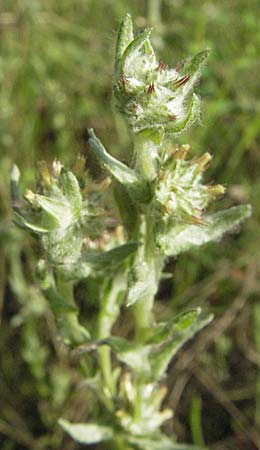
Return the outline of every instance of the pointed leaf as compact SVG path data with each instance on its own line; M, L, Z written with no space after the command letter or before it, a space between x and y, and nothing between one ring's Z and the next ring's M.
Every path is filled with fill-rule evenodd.
M74 217L77 218L79 215L82 208L82 198L78 181L77 179L72 172L66 170L66 169L62 168L60 177L65 197L67 198L71 206L71 208L73 212Z
M146 183L137 176L135 172L109 154L104 147L101 142L96 136L92 128L89 131L90 138L89 139L89 143L92 149L96 156L113 177L117 178L115 179L125 186L129 193L132 198L138 201L145 202L150 195L149 189Z
M200 116L201 112L200 103L201 103L199 98L194 92L193 94L190 106L184 119L177 125L176 126L173 120L173 122L169 121L166 127L166 132L170 134L173 134L178 135L182 133L188 129L188 128L196 123L200 120Z
M140 243L136 242L130 242L117 247L116 247L106 252L100 253L87 253L83 254L81 258L75 264L70 266L69 271L66 276L69 279L81 279L86 278L92 275L93 277L98 276L102 273L108 274L109 272L113 271L123 264L126 259L135 253Z
M128 289L126 301L126 306L129 307L133 305L140 300L145 301L146 298L150 298L156 294L158 288L157 283L155 279L154 271L148 269L151 269L144 261L142 265L135 265L129 274L128 285Z
M167 322L158 323L152 330L151 328L151 335L149 339L148 337L147 344L159 344L167 340L173 332L182 332L188 329L194 322L197 318L201 311L200 308L195 308L180 314L174 317Z
M113 435L113 431L110 427L106 426L99 425L94 423L90 424L79 423L73 424L61 418L58 422L61 427L76 441L82 444L93 444L104 441L112 439Z
M38 205L42 208L44 212L56 219L57 223L57 226L61 226L65 228L71 224L72 217L71 212L72 212L69 204L65 198L61 200L59 199L47 197L39 194L35 194L35 199Z
M131 242L114 248L106 252L101 253L97 254L93 254L87 253L84 259L88 264L97 270L100 270L110 268L114 269L115 266L124 262L124 260L134 253L135 253L140 244L141 243L135 242Z
M183 89L185 93L186 94L192 90L194 86L194 85L200 76L203 66L210 53L210 49L206 49L206 50L200 52L191 58L187 60L182 69L182 73L185 74L189 74L190 77L188 81L184 86Z
M149 359L150 347L144 345L138 346L130 342L123 338L113 336L103 341L104 344L109 345L111 349L115 352L118 359L132 369L136 373L142 374L146 373L150 374L150 366Z
M14 217L14 223L21 228L26 229L30 229L32 232L37 233L48 233L50 230L50 223L46 224L43 220L41 216L29 216L29 214L25 217L15 212ZM56 220L52 225L52 227L54 230L57 226Z
M179 349L200 330L213 320L213 316L201 313L201 309L197 308L180 315L172 319L167 323L161 324L151 331L151 338L144 344L140 345L121 337L113 336L94 342L90 342L79 347L74 351L78 355L95 350L100 346L108 345L115 354L118 360L125 364L136 374L140 375L148 380L158 381L164 374L167 369L168 365Z
M145 30L140 34L129 44L124 53L122 58L121 65L121 72L124 76L128 77L128 68L133 64L136 57L138 56L139 52L148 40L151 33L151 29L146 29L148 30ZM147 49L147 53L151 52L151 47L150 45Z
M189 320L185 319L185 317L180 317L179 321L174 322L173 326L169 334L170 337L161 345L157 346L154 353L152 354L150 359L151 361L152 373L155 379L160 379L164 374L171 360L182 346L190 339L199 331L207 325L213 320L213 315L205 314L201 313L200 307L199 309L198 307L196 316L193 321L189 325Z
M246 219L251 215L251 205L243 205L235 207L210 215L204 216L205 225L201 226L193 225L176 225L172 227L168 233L159 235L156 242L165 255L170 256L175 256L184 251L190 250L191 248L199 246L211 241L217 241L227 232L233 231Z
M131 42L134 38L133 31L133 26L132 19L130 14L127 14L121 24L119 29L117 42L116 51L116 72L117 72L120 61L123 54L127 47Z

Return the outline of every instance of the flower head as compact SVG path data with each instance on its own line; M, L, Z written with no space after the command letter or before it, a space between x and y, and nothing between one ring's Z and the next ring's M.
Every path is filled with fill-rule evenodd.
M222 185L205 185L202 180L203 172L208 166L212 158L210 154L206 153L200 157L192 160L185 159L189 149L189 145L183 145L174 152L171 156L167 158L161 169L161 171L155 187L155 196L157 207L163 215L164 219L173 218L178 221L182 221L200 225L203 223L202 214L210 201L220 195L224 194L225 190Z
M186 61L182 68L170 68L162 61L157 61L150 39L151 29L146 30L134 38L131 18L128 14L121 25L118 39L115 70L114 93L118 110L124 115L134 134L147 129L162 128L168 134L179 134L192 124L197 121L200 115L200 101L197 95L193 92L194 86L200 75L201 68L208 55L208 50L203 51Z
M16 211L15 221L19 225L24 228L28 229L40 239L42 247L48 260L51 264L69 266L73 264L79 259L85 232L92 209L92 207L87 199L83 197L78 181L74 174L63 167L59 161L55 160L50 169L45 162L40 162L38 166L38 176L36 192L28 189L24 195L24 199L18 195L19 171L15 166L12 174L11 183L13 187L14 199L14 207Z

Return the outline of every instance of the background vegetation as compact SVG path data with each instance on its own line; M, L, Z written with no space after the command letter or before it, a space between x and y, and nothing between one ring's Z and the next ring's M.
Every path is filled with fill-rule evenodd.
M57 157L70 166L79 154L83 154L90 171L96 176L100 175L89 155L86 128L94 127L107 148L127 159L131 148L124 124L111 113L111 81L116 30L123 15L130 11L138 27L155 26L154 44L164 61L173 66L187 56L207 47L213 49L199 88L204 104L203 124L181 139L191 144L194 155L207 151L215 155L208 177L228 186L223 207L250 201L253 206L253 217L243 228L239 235L226 237L220 244L207 246L204 250L182 256L177 261L170 260L166 269L173 274L173 280L166 280L159 289L157 306L158 314L171 314L187 306L196 305L208 306L215 314L216 321L183 350L170 369L167 381L169 405L175 409L175 420L168 422L167 431L176 433L179 440L207 445L212 450L252 450L260 448L260 268L259 205L260 117L259 60L260 30L258 0L137 0L2 0L0 7L0 310L1 329L0 352L0 446L2 450L75 450L81 448L56 427L57 418L65 414L73 421L85 420L89 409L94 409L94 403L88 392L76 390L80 380L76 365L58 342L52 316L34 280L36 243L13 226L9 192L9 173L14 162L20 166L24 187L33 186L35 162L42 159L49 161ZM90 318L96 308L94 290L86 293L85 285L78 285L77 295L82 314ZM121 323L120 330L126 329L128 323Z

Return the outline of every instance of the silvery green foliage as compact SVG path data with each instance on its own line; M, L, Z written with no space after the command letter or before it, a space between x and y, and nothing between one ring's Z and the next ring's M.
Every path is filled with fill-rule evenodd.
M110 427L102 425L94 424L72 424L67 421L61 418L59 421L60 426L71 435L71 437L80 443L85 444L93 444L104 441L111 440L113 436L113 431Z
M213 214L205 215L203 218L204 221L202 226L181 224L174 223L172 226L168 226L157 235L157 244L164 254L170 256L176 256L180 253L202 245L212 241L219 241L223 235L228 232L233 231L246 219L250 217L251 213L251 209L250 205L241 205Z
M251 213L250 205L242 205L212 214L205 213L209 203L226 191L222 185L204 184L203 173L212 160L208 153L193 159L187 159L189 145L177 146L172 139L200 118L200 100L193 90L209 52L205 50L187 60L182 66L170 70L164 62L157 60L150 39L151 30L146 30L135 37L131 18L128 14L120 26L117 45L114 78L114 95L116 107L124 117L132 135L133 147L133 166L129 167L109 154L92 129L88 131L90 148L102 167L115 181L114 193L121 225L107 231L103 218L107 213L101 200L102 186L92 187L85 172L78 178L56 161L50 169L44 163L40 165L36 192L27 191L23 199L19 190L19 170L14 168L11 178L11 187L17 224L30 231L38 237L43 251L43 257L38 264L37 273L39 284L52 309L60 336L66 344L74 347L73 355L81 359L93 352L98 353L97 371L84 381L84 386L94 391L101 405L102 417L96 422L74 424L60 418L59 425L74 439L83 445L104 442L113 450L187 450L192 447L176 444L174 437L168 437L160 431L161 425L172 417L172 411L161 406L167 391L161 385L170 362L183 345L212 321L213 316L196 308L157 324L153 316L154 301L166 259L207 243L220 240L225 233L236 230ZM90 277L97 280L100 302L95 329L92 335L78 321L78 310L74 301L73 288L75 281ZM112 335L113 326L120 314L122 303L132 309L135 326L135 335L133 339ZM111 362L111 353L119 365L114 368Z
M188 449L188 446L180 446L159 431L161 425L172 417L172 411L167 409L161 410L161 404L166 392L159 385L160 380L164 377L170 362L182 345L212 321L212 315L203 313L200 308L189 311L164 323L154 324L150 318L154 299L162 273L165 257L177 255L181 252L221 238L225 232L232 231L251 214L250 205L236 207L210 215L204 214L208 204L226 190L222 185L203 184L203 173L211 161L211 157L208 153L192 160L186 160L189 145L175 146L173 152L167 154L167 140L181 133L198 120L200 113L200 100L193 90L209 50L207 50L186 61L182 68L169 69L165 63L157 60L149 38L151 30L146 30L134 38L131 16L127 15L121 25L117 44L114 79L114 95L117 108L124 117L133 137L134 150L133 167L128 167L110 155L96 136L93 130L89 130L89 144L101 165L119 184L116 197L123 222L130 237L141 242L128 268L128 284L125 298L127 307L142 304L137 314L148 317L136 317L136 325L139 330L139 337L132 341L116 336L106 336L100 340L80 347L80 354L108 347L128 370L121 376L117 396L116 421L121 439L128 445L124 448L167 450ZM77 425L60 423L72 437L81 442L81 433L75 432ZM97 388L101 390L100 379ZM85 444L90 442L86 436Z

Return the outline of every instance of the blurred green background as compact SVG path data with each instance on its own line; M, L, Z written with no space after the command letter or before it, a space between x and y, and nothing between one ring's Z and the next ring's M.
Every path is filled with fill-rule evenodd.
M68 0L2 0L0 6L0 300L1 339L0 344L0 446L1 450L77 450L80 446L64 436L56 424L58 416L65 415L73 421L85 420L93 407L93 395L76 389L80 380L76 364L71 363L57 341L52 315L37 287L34 274L37 249L35 241L13 226L9 190L9 174L14 161L21 169L23 187L33 186L35 163L42 159L50 161L57 157L69 166L82 153L91 169L91 163L87 143L87 128L93 127L109 150L126 158L130 151L130 141L123 122L111 112L111 89L116 32L124 13L131 12L137 28L154 26L153 42L161 58L171 66L204 48L211 47L211 56L197 90L203 99L203 119L201 124L179 140L191 144L193 155L208 151L215 155L208 178L227 186L227 194L217 207L249 202L253 205L253 216L236 235L226 237L223 241L168 263L167 270L173 273L173 280L162 283L158 295L157 314L173 313L193 305L208 307L216 314L215 322L184 349L169 369L168 383L168 404L175 409L175 418L166 425L166 432L176 434L179 440L201 445L205 443L212 450L252 450L260 448L260 274L259 200L260 190L259 164L260 158L260 4L257 0ZM96 305L84 303L84 286L78 286L78 300L84 314L92 315Z

